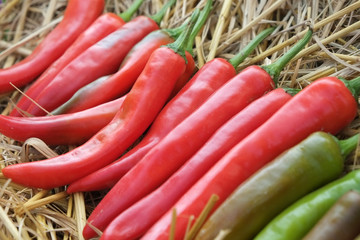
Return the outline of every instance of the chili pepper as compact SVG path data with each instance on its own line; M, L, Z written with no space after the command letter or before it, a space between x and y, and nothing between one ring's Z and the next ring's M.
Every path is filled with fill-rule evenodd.
M360 233L360 193L356 191L351 190L346 193L337 201L334 204L311 230L303 239L306 240L316 239L319 240L339 240L337 239L346 240L354 240Z
M104 0L87 1L75 0L70 0L65 10L63 19L45 38L33 51L28 57L8 68L0 70L0 93L6 93L14 90L12 84L19 88L23 87L32 81L37 77L51 64L65 52L66 50L75 40L104 10Z
M197 217L207 201L213 194L217 195L219 198L214 207L214 210L244 181L266 164L286 150L299 143L312 133L320 130L334 134L338 132L350 123L356 115L357 111L357 103L351 93L342 81L334 77L325 77L314 82L307 86L292 98L267 121L234 147L227 153L195 184L185 193L173 207L177 210L176 225L176 239L180 239L184 236L187 223L189 216ZM148 232L143 239L163 239L168 237L170 226L171 212L167 212ZM358 78L353 83L358 86L359 82Z
M171 131L156 145L128 172L115 184L93 211L88 220L90 224L102 230L118 215L127 208L148 194L165 181L193 155L211 136L220 127L227 121L253 101L274 88L274 82L270 75L264 70L258 66L250 66L243 70L220 88L214 93L198 108ZM276 64L276 67L283 66L289 58L289 54L293 55L302 48L312 35L310 31L305 40L298 42L302 45L297 45L296 48L291 50L281 58L282 64ZM82 232L85 238L91 237L94 232L87 224ZM117 196L126 192L126 195L120 199Z
M261 239L284 239L288 240L293 239L300 239L306 235L311 229L342 195L351 190L360 191L360 170L355 170L342 177L303 197L287 208L274 218L255 238L256 240Z
M283 90L279 88L254 101L219 128L204 145L200 150L195 153L188 161L163 184L151 193L134 204L119 215L110 223L104 232L101 239L136 239L145 233L162 215L166 213L179 198L219 159L233 146L244 138L251 132L263 123L286 102L292 97Z
M136 0L129 9L118 16L113 13L104 13L93 22L75 41L65 52L62 56L49 66L44 73L41 74L25 93L26 96L23 96L18 102L15 108L10 113L11 116L22 116L23 114L21 110L26 110L32 103L31 99L35 99L39 93L43 90L64 67L88 48L109 34L121 27L127 21L129 21L132 15L144 0Z
M25 118L21 117L6 116L0 115L0 132L5 135L15 140L23 142L29 138L34 137L39 138L49 145L59 145L80 144L84 143L104 127L112 120L122 104L125 97L117 99L89 109L75 113L65 114L54 116L30 117Z
M125 58L119 70L112 76L101 78L87 85L80 89L66 102L54 111L53 114L58 114L75 112L89 108L116 98L127 92L131 87L143 69L152 52L161 46L173 42L185 28L186 22L183 25L175 29L163 29L155 31L149 34L132 48ZM207 18L212 6L212 1L209 0L207 5L201 13L198 20L199 24L196 24L192 32L189 42L193 43L195 37L201 28ZM188 59L187 68L185 76L180 79L180 84L189 77L193 72L196 64L190 54L187 58ZM190 48L185 50L189 51ZM98 94L100 92L103 94Z
M186 64L185 57L185 53L182 48L192 28L192 23L187 31L186 31L173 43L157 49L150 58L142 73L139 77L131 90L126 96L122 105L112 121L91 138L91 139L82 145L62 155L50 159L34 162L21 163L8 166L2 169L3 174L14 181L26 186L48 189L65 185L102 167L114 160L126 150L147 129L167 100L178 78L183 74ZM199 12L195 10L193 18L195 22Z
M139 16L124 24L122 27L108 35L87 49L73 60L57 74L53 80L49 83L35 99L37 104L32 103L26 111L31 115L36 116L44 115L47 113L43 109L50 112L68 100L78 89L100 77L106 75L113 73L117 70L126 55L134 45L151 32L159 29L158 23L161 19L165 10L176 1L172 0L167 4L158 12L162 15L157 14L151 17ZM36 105L39 104L42 108Z
M270 28L263 31L241 51L238 54L228 61L220 58L216 58L206 63L192 78L185 86L164 108L157 117L141 142L133 148L122 157L113 163L69 185L67 192L87 191L91 191L104 189L112 187L123 175L145 156L146 153L152 148L174 128L201 105L213 93L229 80L236 75L236 66L242 62L263 39L273 32L274 28Z
M348 154L355 149L358 143L359 136L356 135L349 139L340 141L330 134L323 132L315 132L298 144L283 153L267 165L258 171L245 182L238 187L219 207L210 217L201 229L195 239L214 239L221 231L226 229L226 233L223 239L253 239L258 232L274 217L292 203L309 193L339 177L343 171L344 161Z

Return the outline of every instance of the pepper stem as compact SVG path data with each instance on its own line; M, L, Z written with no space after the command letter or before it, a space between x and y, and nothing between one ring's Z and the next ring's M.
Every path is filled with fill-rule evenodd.
M262 41L268 36L275 30L275 26L264 30L253 39L248 45L232 58L229 61L230 64L236 69L238 65L244 61L250 54L260 43Z
M120 14L118 15L126 22L130 21L130 20L133 15L139 8L142 4L144 0L135 0L132 4L127 10Z
M164 5L163 6L157 13L149 17L152 19L153 19L159 26L161 22L168 9L174 5L176 1L177 0L171 0Z
M200 13L199 9L196 9L191 16L189 25L187 27L185 31L181 33L181 34L176 41L164 46L171 49L176 53L183 57L186 63L187 63L187 61L185 53L185 48L187 45L188 40L189 42L189 37L196 22L198 18Z
M359 134L357 134L347 139L343 140L338 140L338 141L341 151L342 156L345 158L354 150L355 150L358 145L359 138Z
M342 78L339 78L346 86L350 91L356 100L358 99L360 91L360 77L358 77L351 80L347 80Z
M194 26L189 38L189 42L188 40L186 47L185 45L185 50L189 52L192 56L193 54L193 45L196 37L201 29L205 23L209 15L212 8L213 1L212 0L208 0L205 6L202 11L201 11L197 21Z
M313 33L312 29L309 29L308 31L302 39L293 47L280 58L275 62L269 65L261 67L271 76L275 83L275 85L277 85L277 81L280 74L280 73L287 63L303 49L310 40L312 37L312 33Z

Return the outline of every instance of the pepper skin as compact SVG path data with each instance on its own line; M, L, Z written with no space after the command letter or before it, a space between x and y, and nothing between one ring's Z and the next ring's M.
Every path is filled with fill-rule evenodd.
M58 145L78 145L84 143L110 122L114 117L121 106L125 97L120 98L80 112L53 116L31 117L17 117L0 115L0 132L5 135L15 140L23 142L32 137L38 138L44 141L46 144L55 146Z
M208 169L229 150L237 143L239 142L255 129L265 122L275 112L292 97L283 90L279 88L254 101L228 121L212 135L210 139L176 172L163 184L151 193L137 202L115 218L109 225L103 233L101 239L134 239L139 237L145 233L159 218L169 210L172 206L201 176L205 174Z
M227 232L223 239L253 239L256 234L273 218L292 203L314 190L334 180L340 176L343 171L344 163L347 154L356 148L358 140L358 134L354 137L344 141L348 144L346 154L342 154L343 149L342 146L334 136L323 132L317 132L312 134L300 143L283 153L263 168L257 172L235 190L219 207L210 217L200 230L195 240L213 239L219 234L221 230L226 230Z
M49 66L64 53L67 49L75 40L95 19L101 15L104 9L105 1L103 0L84 1L80 0L70 0L65 10L63 19L45 38L34 50L28 57L12 66L8 68L0 70L0 93L5 93L13 91L14 87L10 83L19 88L23 87L28 84L41 74Z
M332 182L303 197L287 208L274 218L255 238L256 240L263 239L282 239L286 240L297 239L302 239L311 229L326 213L336 202L340 198L347 192L351 190L359 192L360 190L360 170L354 170L343 177Z
M357 113L357 103L351 93L342 81L334 77L327 77L318 80L307 86L297 94L290 100L267 121L234 147L226 154L195 184L185 193L173 207L177 210L175 239L183 239L189 216L193 215L197 217L210 197L215 193L219 198L213 209L214 210L244 181L266 164L286 150L299 143L312 133L320 130L334 134L338 133L342 129L350 123L355 117ZM172 212L168 211L148 232L143 238L152 240L163 239L168 239Z
M52 80L65 66L88 48L109 34L113 32L122 26L125 22L121 18L116 15L112 13L105 13L96 19L76 40L65 52L62 56L58 58L55 62L48 67L44 73L42 73L40 77L36 79L29 89L25 91L25 95L18 102L15 107L10 113L11 116L21 116L24 114L18 109L25 110L32 104L31 99L35 99L37 96Z
M253 101L273 89L274 83L270 76L262 69L257 66L251 66L242 71L226 83L207 99L201 106L178 125L169 133L156 145L128 172L116 183L96 207L88 219L89 223L102 230L120 213L160 185L169 177L205 143L216 130L232 117ZM85 238L92 237L94 232L89 225L86 225L83 232ZM122 196L120 199L116 196Z
M143 157L154 146L173 129L196 109L213 93L229 80L236 75L236 68L255 48L260 42L273 32L274 28L269 28L260 33L243 49L236 55L228 61L220 58L216 58L206 63L192 78L185 86L164 108L160 113L140 143L115 162L71 184L67 191L69 192L86 191L90 191L106 189L111 187Z
M124 24L122 27L108 35L87 49L72 61L58 73L54 79L49 83L35 99L38 104L48 111L53 110L68 100L80 88L99 77L113 73L118 69L125 56L135 44L152 31L159 29L157 23L149 17L139 16ZM26 111L31 115L36 116L44 115L47 113L33 103L29 107Z
M314 239L319 240L351 240L355 239L360 233L360 193L357 191L349 191L342 196L326 213L316 224L311 230L303 239L306 240L310 240Z

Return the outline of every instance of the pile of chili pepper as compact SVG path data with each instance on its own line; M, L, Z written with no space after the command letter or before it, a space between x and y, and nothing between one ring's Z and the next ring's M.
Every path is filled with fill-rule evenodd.
M359 212L360 171L354 171L341 178L346 157L358 146L359 135L340 141L334 136L351 123L357 115L357 95L360 90L360 79L346 80L334 77L326 77L316 80L294 95L277 86L277 80L283 67L312 39L312 29L292 48L274 63L264 66L250 66L238 72L236 68L275 28L265 29L246 47L230 60L216 58L197 69L192 50L194 41L211 12L212 0L208 0L202 10L197 7L185 23L174 29L159 29L160 22L168 8L175 4L175 0L170 0L154 17L138 16L130 19L144 0L136 0L128 10L119 16L112 13L103 13L104 0L81 5L78 0L70 0L63 21L28 58L8 69L0 70L0 94L13 90L10 82L20 88L32 83L9 116L0 116L0 133L22 142L31 137L38 137L50 145L75 144L79 146L68 152L50 159L10 165L2 169L4 176L24 186L47 189L65 186L68 193L110 189L92 212L82 233L86 240L97 236L97 230L102 232L101 239L214 239L221 233L224 239L317 239L326 232L327 239L343 235L338 229L348 227L349 240L360 233L357 227L350 228L360 221L354 211ZM206 216L203 211L212 195L218 199ZM339 210L345 216L337 227L326 227L337 219ZM63 43L51 44L59 35L63 35ZM50 51L57 53L39 65ZM74 11L87 12L75 16ZM69 24L77 19L78 24ZM55 116L42 116L50 113Z

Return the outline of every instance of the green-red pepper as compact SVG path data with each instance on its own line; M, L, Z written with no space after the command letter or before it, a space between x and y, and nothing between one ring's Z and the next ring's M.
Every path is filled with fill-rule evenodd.
M280 239L289 240L302 239L311 229L325 214L342 195L351 190L360 191L360 170L354 170L343 177L334 181L315 191L305 196L287 208L274 218L254 239L259 240L263 239L266 240L270 239L275 240Z
M344 161L348 154L358 146L358 134L352 138L340 142L333 136L323 132L317 132L312 134L304 140L279 156L270 163L262 168L236 189L219 207L206 222L197 235L196 240L214 239L219 234L221 230L225 230L227 233L223 239L252 239L267 223L284 209L297 200L314 190L338 178L343 171Z

